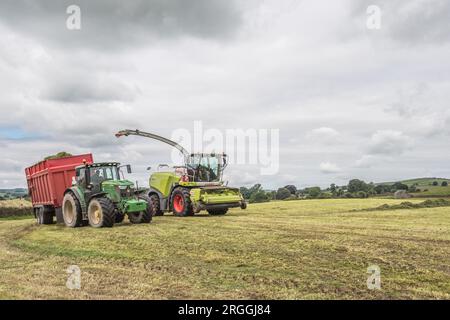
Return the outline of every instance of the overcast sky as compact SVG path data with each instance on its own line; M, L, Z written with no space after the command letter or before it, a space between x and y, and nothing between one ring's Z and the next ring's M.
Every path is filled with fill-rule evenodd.
M148 174L146 166L171 162L171 149L163 144L138 137L115 139L114 134L118 129L137 128L170 137L175 129L193 130L195 120L201 121L205 129L280 129L279 174L261 177L259 165L229 165L227 175L230 185L249 185L260 181L267 189L291 183L301 187L314 185L345 184L351 177L378 182L425 176L450 177L450 0L344 0L340 1L262 0L200 0L98 1L1 0L0 5L0 188L26 187L23 169L46 156L63 150L72 153L93 152L96 161L115 160L132 164L135 172L131 178L145 185ZM81 7L81 30L68 30L66 8L73 3ZM376 4L382 12L380 29L367 29L367 6Z

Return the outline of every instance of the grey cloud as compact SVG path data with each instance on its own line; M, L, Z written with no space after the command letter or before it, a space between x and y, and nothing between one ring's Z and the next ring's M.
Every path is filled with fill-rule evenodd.
M411 148L413 144L413 140L408 136L399 131L391 130L380 130L372 135L369 147L369 154L374 155L398 155Z
M209 39L220 38L227 38L233 35L240 24L241 18L234 1L208 0L131 0L127 1L115 0L79 0L75 2L71 0L38 0L34 1L18 0L5 0L0 2L0 13L1 21L16 31L47 41L62 47L74 47L104 49L121 48L131 45L135 46L146 45L153 40L164 38L176 38L182 36L189 36ZM81 9L81 30L70 31L66 27L66 22L68 15L66 11L67 7L74 4L78 5Z
M129 102L133 101L138 93L138 90L127 85L117 80L105 78L104 80L93 72L89 75L86 73L85 77L75 77L71 74L68 75L66 79L54 79L54 81L48 82L47 85L42 94L43 98L60 102L73 103L100 102L122 101Z

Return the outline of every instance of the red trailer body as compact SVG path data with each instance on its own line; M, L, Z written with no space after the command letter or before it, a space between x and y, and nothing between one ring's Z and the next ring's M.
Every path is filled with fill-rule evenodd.
M75 175L75 168L80 165L82 165L85 160L87 164L93 163L93 158L92 154L82 154L84 155L79 155L55 159L45 160L25 169L29 193L31 197L33 208L35 208L35 215L36 213L36 208L56 209L61 207L65 190L71 187L73 178Z

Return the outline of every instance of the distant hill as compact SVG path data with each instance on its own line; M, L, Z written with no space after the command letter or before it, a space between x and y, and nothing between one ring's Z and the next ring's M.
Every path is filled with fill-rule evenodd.
M15 188L13 189L0 189L0 199L11 199L20 198L24 197L28 195L28 190L24 188Z
M408 187L415 185L418 192L413 192L414 197L450 197L450 179L432 177L434 178L423 178L409 179L401 181L395 181L408 185ZM385 182L383 183L377 183L380 185L391 185L396 182ZM449 184L449 186L442 186L442 182L447 181ZM437 182L438 184L437 186L433 186L433 182Z
M419 187L432 186L434 181L437 181L440 186L443 181L447 181L450 185L450 179L446 178L442 178L431 177L427 178L419 178L403 180L399 181L388 182L376 183L379 185L391 185L396 182L400 182L409 186L411 186L415 184Z

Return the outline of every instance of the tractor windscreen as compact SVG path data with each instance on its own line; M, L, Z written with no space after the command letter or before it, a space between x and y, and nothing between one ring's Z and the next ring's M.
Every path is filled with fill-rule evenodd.
M191 175L194 177L194 181L209 182L219 181L221 178L222 162L222 158L218 155L210 155L194 154L189 157L189 162L187 166L193 171Z
M93 183L100 183L107 180L119 180L119 176L118 169L116 166L97 166L99 167L94 167L90 168L90 181Z

